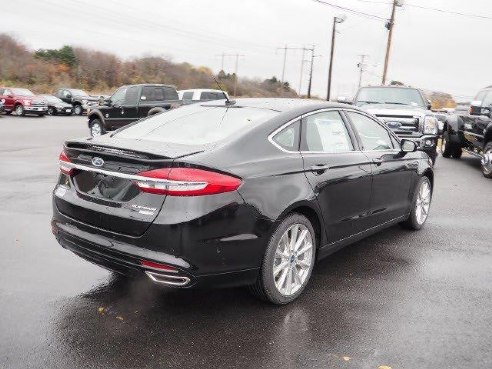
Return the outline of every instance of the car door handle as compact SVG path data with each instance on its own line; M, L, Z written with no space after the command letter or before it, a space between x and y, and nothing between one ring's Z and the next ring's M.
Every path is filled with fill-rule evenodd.
M376 159L372 159L372 162L378 166L380 166L383 162L384 161L380 158L374 158Z
M327 165L322 164L318 164L310 167L310 170L315 173L320 174L331 168Z

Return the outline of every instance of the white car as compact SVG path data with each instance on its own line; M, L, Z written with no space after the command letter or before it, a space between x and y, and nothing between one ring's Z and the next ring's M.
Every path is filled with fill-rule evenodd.
M178 91L178 95L183 104L190 104L203 101L208 101L217 100L228 99L229 97L227 93L220 90L210 89L190 89L186 90L182 90Z

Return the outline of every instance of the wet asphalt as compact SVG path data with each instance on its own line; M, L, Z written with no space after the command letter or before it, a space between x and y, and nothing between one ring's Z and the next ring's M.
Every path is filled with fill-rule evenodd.
M64 140L89 134L84 117L0 117L0 368L378 368L492 368L492 181L482 177L477 160L470 157L457 160L439 158L435 169L436 185L430 217L423 231L411 232L394 227L348 247L317 264L310 284L301 298L288 306L276 307L257 301L243 288L217 290L181 291L156 288L144 280L128 281L77 257L59 246L50 231L51 193L58 174L57 158Z

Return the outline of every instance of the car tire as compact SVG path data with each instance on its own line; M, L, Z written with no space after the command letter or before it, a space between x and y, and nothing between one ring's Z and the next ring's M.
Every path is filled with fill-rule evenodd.
M452 157L458 159L461 157L462 153L462 149L455 144L453 144L450 138L450 135L448 131L443 132L442 145L442 155L444 158L448 158Z
M44 117L45 115L45 113L38 113L37 115L40 117Z
M427 219L432 199L432 186L430 180L427 176L422 176L419 180L416 186L411 207L411 211L407 219L399 224L406 229L415 230L420 230L424 225Z
M47 114L51 116L57 115L56 114L56 109L53 107L48 107L48 109Z
M25 115L25 111L23 106L21 104L17 104L19 105L16 105L15 110L17 116L23 116Z
M76 104L73 109L73 114L75 115L79 115L79 116L83 114L83 109L81 105L80 104Z
M6 115L11 115L12 113L12 111L6 111L6 113L5 111Z
M315 261L316 247L316 235L310 221L302 215L294 213L282 220L271 236L267 246L257 281L250 289L253 294L260 299L278 305L284 305L298 298L305 288L309 281ZM296 249L292 246L298 245ZM283 286L285 291L281 292Z
M90 123L89 125L90 131L92 137L96 137L105 134L106 132L102 123L99 119L93 119Z
M483 157L481 161L481 165L482 173L484 177L492 179L492 141L490 142L489 142L485 145L483 153Z

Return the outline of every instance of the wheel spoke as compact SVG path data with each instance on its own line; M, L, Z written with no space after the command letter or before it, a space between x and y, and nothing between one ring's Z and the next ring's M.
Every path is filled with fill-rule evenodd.
M299 272L296 267L293 268L294 279L295 281L299 286L302 285L302 281L300 277Z
M293 251L297 251L305 239L308 233L308 230L306 229L302 231L301 232L301 233L297 239L296 243L295 243Z
M286 292L289 296L291 294L292 290L292 268L289 268L287 273L287 277Z
M309 268L311 264L304 260L299 260L299 258L297 261L297 265L303 269L307 269Z
M273 273L275 279L279 273L283 270L289 265L289 261L287 260L288 261L284 261L274 268Z
M277 287L279 290L283 289L289 269L288 268L284 268L282 271L282 273L279 278L277 285Z
M291 230L290 239L289 250L293 252L294 248L297 237L299 226L297 224L293 226Z
M310 242L305 242L303 247L299 250L297 252L297 256L303 255L305 253L310 250L311 250L312 246L312 243Z

